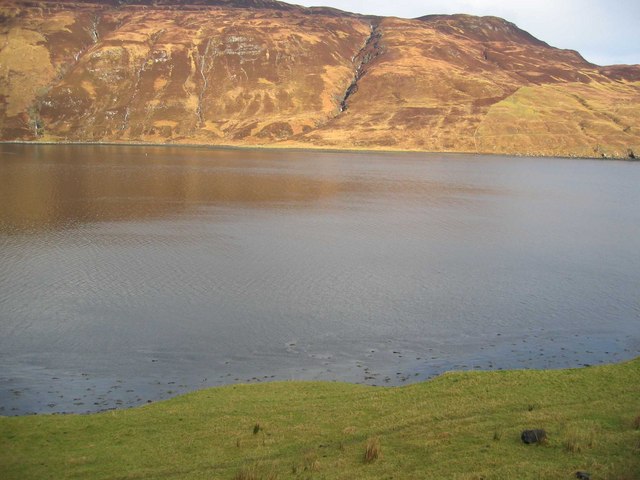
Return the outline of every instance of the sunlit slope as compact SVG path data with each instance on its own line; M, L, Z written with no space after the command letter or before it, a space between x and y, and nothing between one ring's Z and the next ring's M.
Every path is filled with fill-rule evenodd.
M9 22L7 37L20 47L3 48L2 55L14 63L7 64L12 71L3 75L6 110L3 121L3 137L83 141L135 140L161 142L168 140L206 143L271 142L308 130L332 115L336 107L334 96L351 79L351 59L369 32L366 23L344 18L288 12L284 18L280 10L223 8L190 9L112 8L86 7L84 12L62 9L40 15L37 9L26 9Z
M640 124L640 83L605 82L547 84L523 87L501 102L493 104L477 130L477 148L485 152L508 153L516 150L526 154L563 155L569 152L581 156L613 156L624 157L640 150L638 131Z
M640 66L600 68L587 62L576 52L553 48L499 17L429 16L413 20L359 16L330 9L309 9L271 0L216 0L68 2L9 0L0 4L0 140L183 143L423 150L624 157L640 149L638 111L640 92Z
M638 149L640 138L638 110L640 95L639 68L604 70L587 62L575 52L552 48L502 19L487 17L454 16L446 17L436 16L417 21L382 19L378 28L381 38L379 44L380 54L369 64L356 93L350 97L347 110L324 127L305 136L310 142L330 145L422 149L427 150L594 156L607 155L626 156L629 149Z

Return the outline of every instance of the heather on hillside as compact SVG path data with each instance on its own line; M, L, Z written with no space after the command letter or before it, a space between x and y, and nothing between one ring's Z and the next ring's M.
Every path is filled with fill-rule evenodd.
M635 157L639 149L640 66L600 67L586 62L578 52L554 48L501 18L461 15L424 17L412 20L357 15L326 8L304 8L275 1L73 2L10 0L0 6L0 114L0 141L179 143L217 145L472 152L554 156Z

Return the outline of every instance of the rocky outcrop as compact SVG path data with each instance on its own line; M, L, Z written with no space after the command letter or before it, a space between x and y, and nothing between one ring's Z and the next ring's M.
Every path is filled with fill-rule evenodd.
M0 5L0 141L42 141L192 143L219 145L274 145L279 146L382 149L624 157L640 150L640 66L598 67L587 62L576 52L554 48L501 18L462 15L428 16L413 20L367 17L328 8L307 8L271 0L113 0L7 0Z

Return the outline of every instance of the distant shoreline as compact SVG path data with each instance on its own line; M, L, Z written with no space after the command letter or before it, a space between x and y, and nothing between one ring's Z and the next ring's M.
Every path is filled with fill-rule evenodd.
M436 151L407 149L344 147L327 147L311 145L300 146L296 145L239 145L217 144L187 143L176 143L134 142L130 141L122 142L112 141L108 142L98 141L94 142L80 141L37 141L15 140L1 140L0 145L19 145L94 146L119 146L142 147L178 147L220 150L241 150L258 151L262 150L271 151L309 151L333 153L388 153L466 155L504 157L541 158L546 158L621 161L634 162L640 159L624 156L609 156L605 157L599 156L587 156L566 154L549 155L525 153L504 153L461 151Z

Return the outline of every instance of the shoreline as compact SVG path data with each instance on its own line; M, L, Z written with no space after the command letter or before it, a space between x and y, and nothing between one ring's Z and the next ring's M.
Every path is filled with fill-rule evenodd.
M113 141L106 142L102 141L91 142L81 141L39 141L17 140L0 140L0 145L31 145L36 146L40 145L55 146L116 146L139 147L179 147L217 150L280 151L298 151L303 152L308 151L332 153L358 153L399 154L458 155L481 156L508 157L526 158L592 160L638 162L639 158L624 156L587 156L571 154L556 154L552 155L524 153L506 153L467 151L437 151L409 149L346 147L328 147L312 145L238 145L220 144L186 143L164 143L127 141L123 142Z
M378 388L392 388L426 383L452 372L554 371L612 365L640 358L640 344L629 335L593 335L577 338L572 335L559 342L556 333L530 332L523 340L511 335L500 334L477 344L448 343L439 347L434 344L417 345L405 342L374 342L348 353L339 354L340 348L331 351L325 346L301 345L298 354L279 354L279 360L267 366L260 363L261 356L213 356L205 359L201 353L196 360L185 361L181 356L153 352L137 355L125 355L127 361L117 365L107 356L88 357L82 367L77 366L75 357L67 358L63 353L40 361L14 356L2 360L7 377L16 379L0 388L0 416L14 417L57 414L93 414L101 412L127 410L213 388L286 382L319 382ZM113 365L106 370L98 365ZM55 363L58 368L46 367Z
M95 409L88 411L34 412L26 412L12 415L5 412L0 412L0 419L15 419L33 417L65 417L72 416L89 417L104 414L108 412L123 412L140 409L146 406L178 401L183 397L198 395L202 395L209 391L220 391L228 389L259 387L269 389L284 385L294 386L311 385L335 385L347 388L367 388L376 391L380 389L385 390L399 390L432 384L447 376L477 374L483 375L500 374L515 374L519 373L541 375L586 370L596 368L613 368L632 363L640 362L640 356L634 356L629 358L606 362L595 365L590 364L568 367L528 368L488 369L453 369L445 370L438 374L422 380L384 385L371 384L342 380L332 380L307 378L285 379L280 378L258 379L217 384L193 389L184 389L180 391L174 391L171 395L130 405L115 404L115 406ZM169 387L177 382L168 382ZM173 388L185 387L183 384Z
M6 480L32 478L213 478L245 480L292 478L361 479L400 478L518 478L522 480L576 478L576 472L590 472L578 478L627 479L638 478L640 459L637 453L640 422L637 381L640 370L640 358L614 365L553 371L451 372L432 381L399 388L377 388L322 382L280 382L267 385L237 385L201 391L139 408L88 415L46 415L19 417L0 417L0 467ZM533 428L543 430L546 441L539 445L525 445L522 433ZM367 455L372 449L377 453L372 460Z

